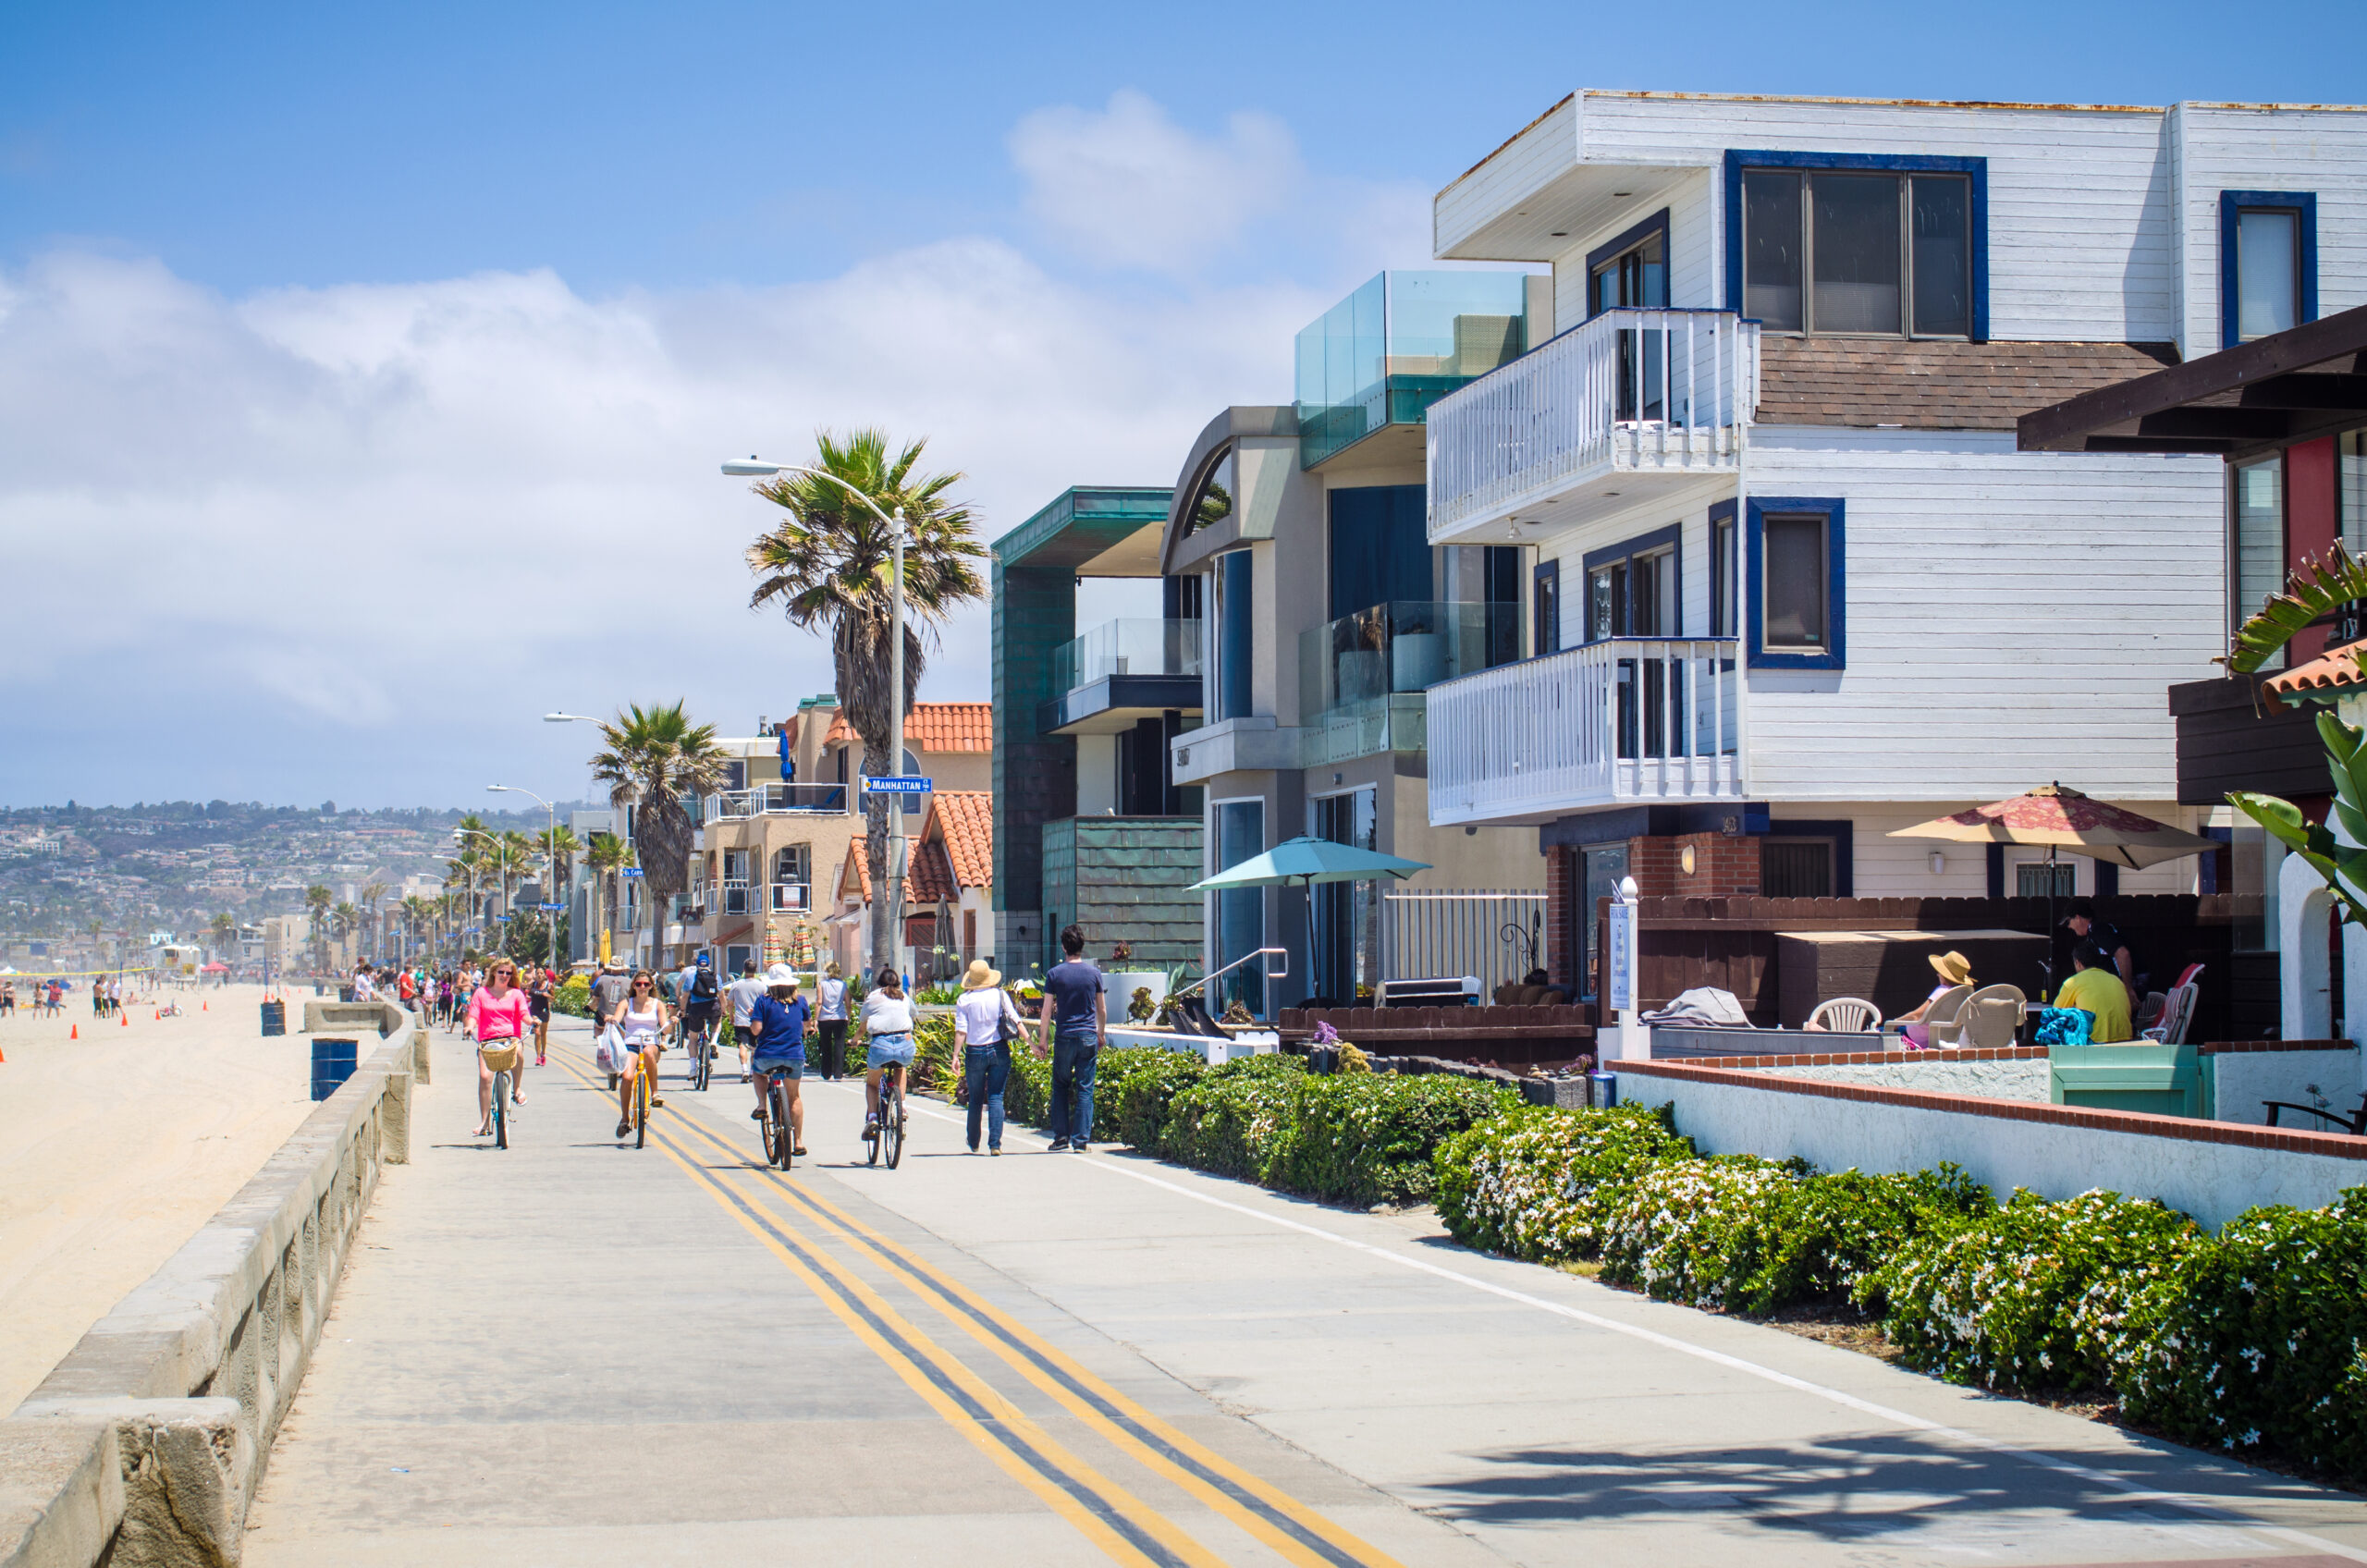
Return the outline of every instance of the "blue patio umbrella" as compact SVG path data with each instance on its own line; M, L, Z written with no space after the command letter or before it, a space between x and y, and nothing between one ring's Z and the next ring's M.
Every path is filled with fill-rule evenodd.
M1310 944L1308 975L1311 985L1314 974L1313 959L1312 884L1375 880L1389 877L1401 879L1429 868L1429 864L1309 836L1299 836L1193 884L1193 890L1212 891L1299 884L1306 901L1308 939Z

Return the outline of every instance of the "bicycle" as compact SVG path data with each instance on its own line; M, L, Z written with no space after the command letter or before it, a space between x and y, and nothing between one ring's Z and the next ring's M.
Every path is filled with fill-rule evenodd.
M783 1086L788 1075L779 1070L759 1071L766 1083L766 1091L763 1108L765 1114L760 1121L761 1139L767 1162L783 1170L792 1169L795 1148L795 1136L787 1095Z
M514 1077L519 1069L521 1052L515 1040L501 1047L479 1047L487 1066L495 1069L491 1088L490 1114L497 1148L507 1150L508 1097L513 1091Z
M710 1085L715 1051L711 1024L703 1024L694 1030L686 1029L691 1055L692 1085L696 1091L705 1092Z
M632 1117L635 1148L644 1147L652 1091L651 1083L654 1073L644 1059L635 1072Z
M891 1063L882 1072L878 1087L878 1118L874 1135L870 1137L866 1163L877 1165L884 1158L888 1169L896 1169L900 1163L904 1138L905 1114L903 1101L904 1068L899 1063Z

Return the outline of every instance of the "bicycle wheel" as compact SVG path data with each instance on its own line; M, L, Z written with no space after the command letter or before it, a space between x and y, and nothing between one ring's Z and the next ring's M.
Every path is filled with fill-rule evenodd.
M794 1133L787 1096L780 1079L775 1078L768 1090L775 1143L773 1163L780 1170L787 1170L793 1165Z
M510 1074L505 1072L495 1075L492 1089L492 1118L497 1148L507 1149L507 1112L504 1096L509 1092Z
M650 1081L652 1074L644 1066L636 1075L634 1128L635 1148L644 1147L651 1094Z
M702 1033L693 1042L695 1088L703 1093L709 1087L712 1074L713 1051L710 1041Z
M902 1074L899 1072L893 1075L893 1082L883 1079L881 1097L881 1117L878 1143L884 1153L887 1166L893 1170L899 1165L903 1145L904 1121Z

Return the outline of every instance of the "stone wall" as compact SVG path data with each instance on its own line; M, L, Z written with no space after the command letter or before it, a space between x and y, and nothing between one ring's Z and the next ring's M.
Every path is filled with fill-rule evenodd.
M379 1027L384 1043L187 1243L94 1327L0 1427L0 1568L144 1568L150 1564L225 1564L240 1557L245 1516L271 1442L306 1368L350 1242L385 1167L408 1160L411 1093L425 1061L425 1027L393 1004L311 1004L327 1027Z

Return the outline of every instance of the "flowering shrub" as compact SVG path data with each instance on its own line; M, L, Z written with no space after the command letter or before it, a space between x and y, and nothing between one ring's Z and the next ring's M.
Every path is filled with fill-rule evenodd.
M552 990L550 1003L553 1011L564 1015L583 1018L590 1016L589 980L586 975L571 975Z
M2324 1210L2308 1212L2280 1206L2251 1209L2226 1224L2216 1240L2184 1254L2133 1302L2125 1327L2113 1340L2113 1382L2128 1417L2197 1444L2243 1453L2273 1449L2353 1479L2367 1478L2367 1187L2355 1187Z
M1859 1298L1887 1300L1883 1331L1912 1365L1956 1381L1994 1388L2091 1389L2105 1387L2133 1301L2206 1241L2189 1218L2154 1202L2097 1190L2057 1203L2017 1190L2011 1201L1986 1219L1958 1230L1941 1230L1909 1244L1894 1259L1858 1281Z
M1655 1297L1709 1308L1764 1314L1796 1305L1845 1299L1869 1273L1917 1236L1956 1230L1995 1208L1986 1189L1953 1165L1913 1174L1815 1173L1798 1160L1777 1163L1743 1155L1655 1164L1626 1190L1603 1228L1604 1279L1641 1286Z
M1434 1191L1433 1155L1445 1140L1498 1117L1518 1101L1513 1094L1484 1082L1453 1075L1400 1076L1346 1073L1303 1076L1292 1085L1287 1116L1260 1172L1261 1182L1327 1201L1363 1206L1426 1202Z
M1521 1107L1443 1142L1435 1158L1437 1200L1441 1219L1453 1236L1467 1245L1536 1261L1589 1258L1597 1254L1600 1223L1626 1188L1655 1162L1693 1157L1691 1141L1676 1136L1665 1115L1626 1105L1600 1112Z

